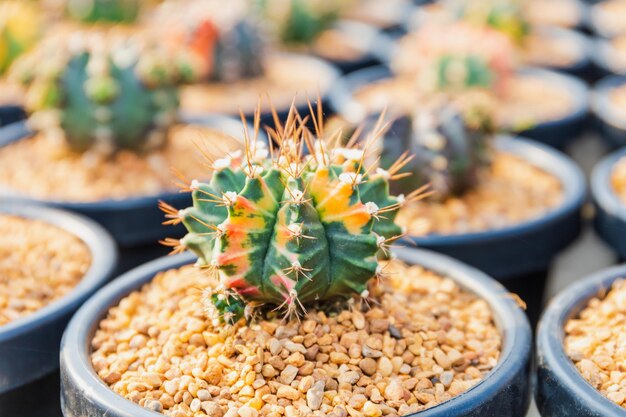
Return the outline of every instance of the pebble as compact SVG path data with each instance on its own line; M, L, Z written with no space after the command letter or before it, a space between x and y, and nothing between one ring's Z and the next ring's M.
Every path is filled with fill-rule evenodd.
M306 396L307 402L308 407L312 410L318 410L322 403L324 392L325 385L323 381L317 381L307 392Z
M365 375L370 376L374 375L377 369L377 364L375 360L371 358L367 357L359 361L359 367L363 372Z

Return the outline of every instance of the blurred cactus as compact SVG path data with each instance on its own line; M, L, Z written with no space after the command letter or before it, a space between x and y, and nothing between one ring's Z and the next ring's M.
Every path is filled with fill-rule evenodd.
M141 0L67 0L66 8L68 15L77 20L87 23L132 23L136 21L140 11Z
M39 40L41 25L41 17L35 5L25 0L6 0L0 2L0 74L4 73L17 57L32 47Z
M188 61L183 56L164 49L145 39L104 36L99 33L77 33L69 38L63 37L51 40L16 62L10 75L26 87L26 107L35 126L48 133L62 135L74 150L83 151L94 147L104 152L109 153L121 148L139 151L161 145L165 140L169 128L176 120L178 105L177 85L190 79L193 73Z
M169 30L168 39L181 46L189 48L198 58L202 65L200 72L204 81L230 82L262 75L264 71L264 62L266 47L264 36L259 23L249 13L248 2L240 0L230 0L226 8L221 0L192 0L187 2L169 1L161 6L153 22L154 30L161 31L164 26Z
M364 163L365 153L363 149L333 146L340 133L327 142L322 142L321 117L314 116L317 135L311 134L293 108L284 126L275 116L278 129L270 132L273 139L281 145L280 150L271 153L257 141L249 142L245 155L232 154L214 162L214 174L210 183L191 182L193 206L180 211L162 204L171 224L183 223L190 232L180 241L168 241L178 251L189 248L199 256L198 265L218 274L223 288L207 293L208 305L220 321L236 322L253 307L261 305L276 306L289 314L302 312L307 304L351 297L355 295L367 296L367 282L381 273L377 259L386 254L388 244L401 234L401 229L393 222L397 211L404 201L417 198L419 191L406 197L389 196L389 181L395 177L395 171L370 170ZM370 140L381 133L374 131L368 136ZM309 149L308 156L302 156L305 145Z
M522 7L521 0L483 0L479 1L471 0L461 0L457 2L457 11L464 20L478 25L490 27L506 35L517 45L522 45L526 37L530 31L530 25L525 18Z
M279 39L285 44L291 45L296 44L310 44L324 31L330 28L340 17L342 13L354 4L354 0L256 0L256 3L264 16L277 28Z

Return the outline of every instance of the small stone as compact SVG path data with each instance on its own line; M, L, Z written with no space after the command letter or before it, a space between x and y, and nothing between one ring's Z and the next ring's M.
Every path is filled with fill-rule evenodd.
M339 364L343 364L348 363L350 359L349 356L344 353L340 352L331 352L330 355L330 359L332 363Z
M374 359L380 358L383 354L381 351L373 349L366 345L362 345L362 353L364 357L371 358L376 358Z
M157 400L149 400L143 405L147 408L153 411L160 413L163 411L163 406L161 402Z
M360 379L360 376L357 372L353 371L349 371L347 372L341 373L338 378L338 382L352 385L357 383L356 382Z
M383 333L387 331L389 327L389 321L385 319L373 319L369 321L370 327L370 332L373 333Z
M361 409L364 405L366 403L367 399L364 394L355 394L349 399L348 404L351 407L355 409Z
M393 379L385 389L384 395L386 399L394 401L399 401L403 398L404 394L404 390L401 383L398 379Z
M380 409L378 405L370 401L367 401L363 406L362 410L365 415L369 417L379 417L382 415L382 411Z
M390 376L392 374L393 370L393 365L391 361L391 360L384 356L379 359L378 364L378 370L380 374L386 377Z
M444 371L440 376L440 380L443 385L447 388L450 386L453 380L454 376L454 372L452 371Z
M324 391L325 385L324 381L317 381L307 392L306 396L307 400L307 404L310 409L314 411L319 410L323 400Z
M278 388L277 393L277 397L280 398L286 398L292 400L296 400L300 398L300 393L298 390L287 385L282 385Z
M359 362L359 367L363 372L366 376L371 376L376 372L377 368L377 364L375 360L371 358L365 358L360 361Z
M433 351L433 356L435 360L442 368L447 369L451 368L452 364L452 362L448 357L441 349L437 348Z
M287 365L280 375L280 382L286 385L290 385L291 383L295 378L298 374L299 370L298 368L292 365Z
M275 356L279 354L281 351L283 347L279 340L272 338L269 342L269 349L271 354Z
M239 417L258 417L258 412L259 411L254 408L247 406L243 406L239 408L238 413Z
M364 329L365 325L365 319L363 315L363 314L358 311L354 310L352 314L352 321L354 325L357 330L361 330Z
M606 397L618 405L622 405L626 400L626 395L621 392L618 391L614 392L609 392Z
M223 411L219 405L210 401L204 401L206 402L202 402L201 406L202 408L208 416L215 417L223 417L224 415Z
M289 351L293 353L296 352L302 353L302 354L306 353L306 349L302 344L296 343L293 342L288 340L284 343L284 347Z
M197 398L196 398L192 400L190 406L189 404L189 408L194 412L198 412L200 410L201 406L201 401Z

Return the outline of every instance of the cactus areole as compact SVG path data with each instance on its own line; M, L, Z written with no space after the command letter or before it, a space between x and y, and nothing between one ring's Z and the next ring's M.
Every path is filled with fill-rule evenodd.
M190 249L199 256L198 265L218 274L222 288L208 294L206 298L209 309L223 322L234 323L257 306L272 306L289 314L303 312L307 304L355 296L367 296L367 282L382 273L378 260L386 255L388 244L401 235L401 229L394 222L397 211L404 201L418 197L419 190L411 195L394 197L389 195L389 180L394 178L394 172L365 167L364 160L367 149L333 147L341 132L332 139L321 141L321 117L317 119L315 135L308 131L292 109L286 123L269 134L281 145L279 150L269 150L256 141L249 142L245 155L232 154L214 162L214 175L209 183L192 182L193 207L178 211L164 205L170 224L182 222L189 232L182 240L168 242L178 250ZM305 146L310 151L303 157Z

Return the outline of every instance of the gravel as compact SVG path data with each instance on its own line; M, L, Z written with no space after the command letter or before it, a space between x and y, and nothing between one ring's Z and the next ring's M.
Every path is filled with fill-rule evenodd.
M91 255L89 249L80 239L64 230L41 221L9 215L0 214L0 326L32 313L67 294L79 283L91 264Z
M191 266L158 274L153 281L120 301L101 322L92 342L92 363L99 376L118 394L145 407L157 410L159 402L165 415L177 417L223 416L234 417L265 416L273 417L288 416L372 417L404 415L431 407L465 391L481 381L498 362L501 340L487 302L461 290L452 280L417 266L410 267L394 261L387 268L391 277L379 284L371 283L369 307L355 300L339 302L327 311L311 308L302 320L285 321L269 313L248 326L243 321L232 327L215 327L205 316L202 300L202 289L216 285L210 276ZM393 337L389 329L393 327L402 337ZM130 343L140 335L145 342Z

